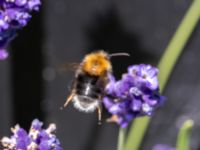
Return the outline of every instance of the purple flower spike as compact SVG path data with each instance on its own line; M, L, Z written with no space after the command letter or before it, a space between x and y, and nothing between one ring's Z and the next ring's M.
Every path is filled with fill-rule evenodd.
M23 28L23 27L27 25L27 24L31 18L31 12L34 11L38 11L41 4L40 0L0 0L0 42L0 49L5 49L10 42L15 36L16 35L16 31ZM2 59L0 59L0 60L4 60Z
M176 150L176 148L168 146L169 145L158 144L154 146L152 150Z
M13 133L13 134L10 138L6 137L3 137L1 141L2 144L4 149L2 150L63 150L61 146L59 141L53 133L54 131L55 133L56 128L55 124L50 124L48 128L46 129L42 129L42 127L43 123L36 119L34 120L33 120L29 133L28 133L18 125L11 129Z
M159 107L163 102L165 98L159 94L159 87L157 75L158 75L158 69L149 65L139 64L141 65L135 65L128 67L128 73L124 74L123 75L121 79L122 80L116 81L113 76L109 75L110 82L106 85L105 91L106 95L103 100L104 105L108 111L112 114L112 116L108 121L117 123L123 127L127 127L128 123L134 119L134 118L142 116L151 116L157 107Z

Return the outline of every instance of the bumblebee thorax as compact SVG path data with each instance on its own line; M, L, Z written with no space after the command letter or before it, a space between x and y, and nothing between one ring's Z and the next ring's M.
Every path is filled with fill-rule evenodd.
M83 61L82 66L83 70L89 74L92 75L96 76L100 76L106 73L106 72L111 70L111 64L109 58L108 60L108 56L107 53L103 52L104 51L100 51L98 52L92 53L86 56Z

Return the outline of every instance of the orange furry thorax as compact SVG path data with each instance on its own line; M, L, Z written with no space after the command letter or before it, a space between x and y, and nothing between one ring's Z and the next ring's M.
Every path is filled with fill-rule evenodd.
M98 76L104 75L107 71L111 71L112 67L111 69L111 64L107 53L103 51L96 51L98 52L94 52L90 54L86 55L82 63L82 67L83 71L84 71L89 74L91 75Z

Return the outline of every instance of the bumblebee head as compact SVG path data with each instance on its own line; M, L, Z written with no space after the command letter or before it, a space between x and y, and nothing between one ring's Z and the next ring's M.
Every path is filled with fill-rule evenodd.
M107 72L112 70L111 63L109 59L109 57L107 53L103 51L96 51L98 52L94 52L85 56L84 61L83 59L82 67L84 71L91 75L98 76L104 75Z

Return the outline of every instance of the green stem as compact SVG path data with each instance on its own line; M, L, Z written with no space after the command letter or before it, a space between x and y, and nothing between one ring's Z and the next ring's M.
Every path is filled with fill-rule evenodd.
M162 57L158 66L160 72L159 75L160 90L163 91L172 71L178 59L186 44L192 33L200 18L200 0L193 0L193 2L182 21L165 51ZM124 150L137 150L139 149L146 131L150 122L150 118L144 117L143 118L139 118L134 121L130 129L128 137L125 146Z
M141 117L143 118L137 118L139 119L135 120L130 129L127 140L125 144L125 146L124 150L137 150L139 147L142 141L143 137L144 136L147 129L150 118L146 117Z
M178 59L186 44L190 37L198 22L200 18L200 0L193 0L193 2L185 16L179 27L175 33L174 37L173 37L165 51L165 52L158 66L160 73L160 74L159 78L161 91L163 91L163 90L168 79Z
M176 145L177 150L190 150L190 143L189 145L190 137L191 129L192 129L194 122L193 124L193 120L187 120L182 126L179 132Z
M117 150L123 150L125 139L126 133L126 129L124 128L120 128L119 130L118 141Z

